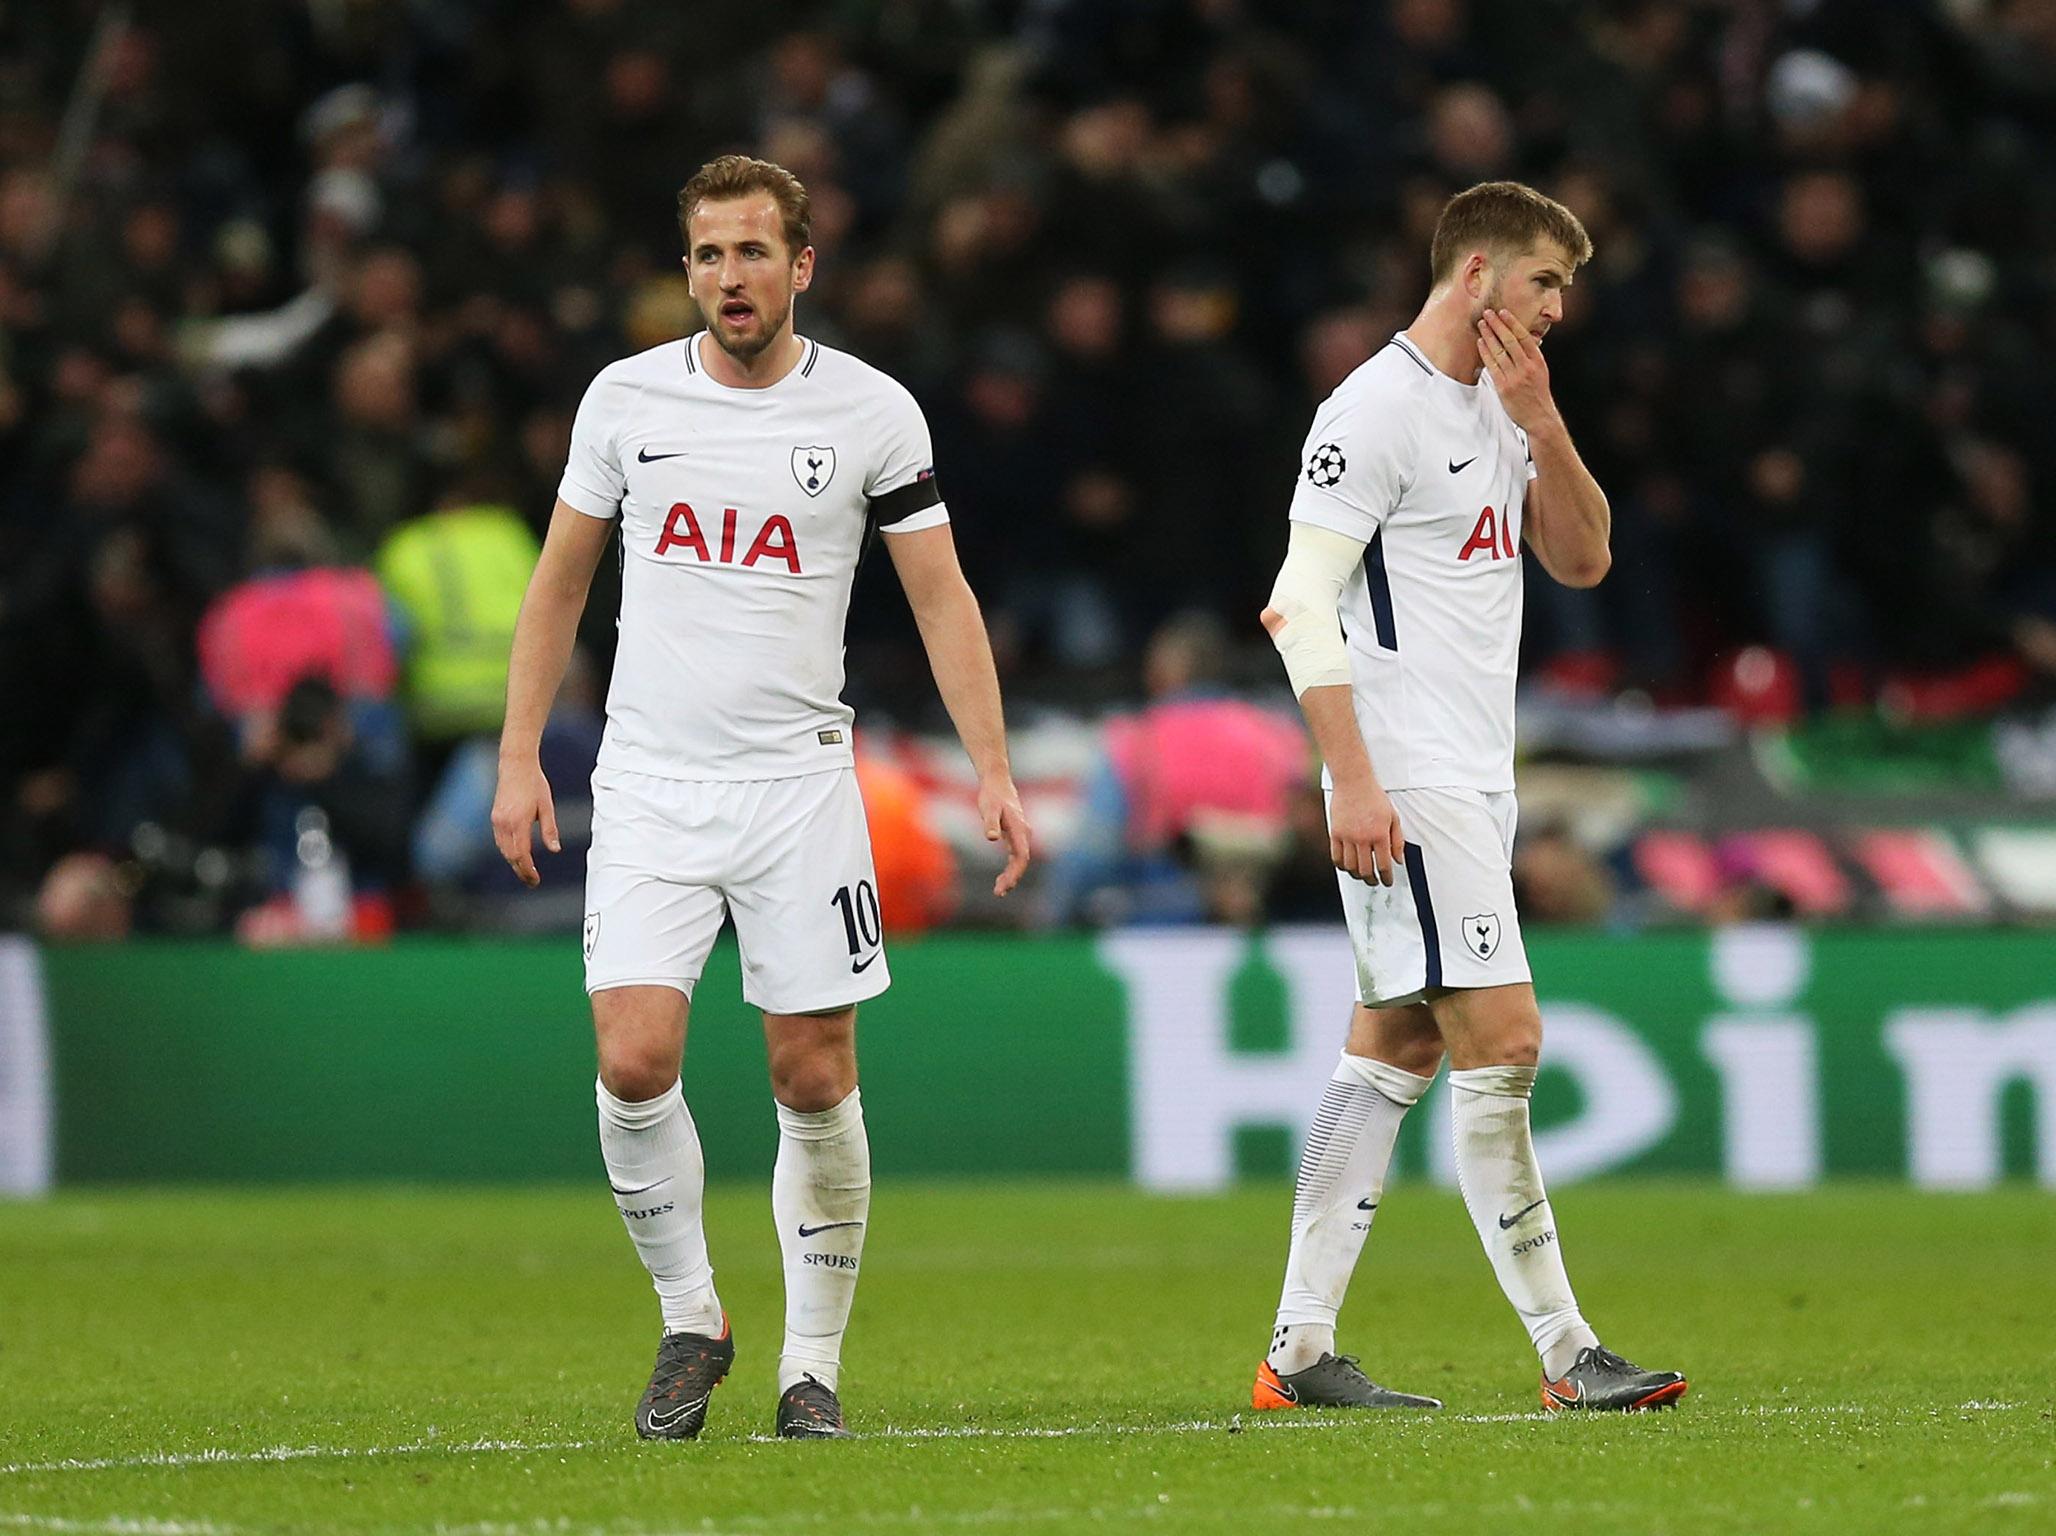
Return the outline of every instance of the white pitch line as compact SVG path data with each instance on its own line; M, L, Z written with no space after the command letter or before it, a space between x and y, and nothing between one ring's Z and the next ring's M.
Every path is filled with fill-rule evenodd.
M626 1439L537 1441L477 1439L466 1441L425 1440L386 1446L279 1446L246 1451L212 1449L193 1452L161 1452L122 1457L0 1464L0 1476L50 1473L378 1458L433 1454L455 1455L534 1454L626 1446ZM1045 1440L1238 1432L1322 1431L1366 1423L1362 1418L1337 1415L1242 1418L1131 1424L1108 1423L1018 1427L952 1426L893 1426L857 1434L855 1439L917 1443L959 1440ZM1546 1423L1564 1417L1540 1411L1475 1414L1432 1412L1405 1415L1395 1421L1421 1425ZM1796 1404L1735 1407L1725 1411L1753 1416L1861 1416L1870 1411L1862 1404ZM2021 1405L1995 1402L1964 1404L1963 1408L2002 1412ZM778 1437L760 1434L742 1437L748 1443L770 1443Z
M275 1463L303 1460L358 1459L429 1454L529 1454L594 1449L618 1444L603 1440L525 1441L481 1439L469 1441L432 1440L372 1447L280 1446L247 1451L212 1449L193 1452L157 1452L131 1456L0 1465L0 1476L47 1473ZM959 1439L1039 1440L1090 1437L1226 1432L1248 1428L1239 1419L1182 1421L1160 1424L1099 1424L1017 1428L962 1426L888 1428L860 1434L854 1438L915 1443ZM1258 1432L1333 1429L1356 1420L1313 1417L1262 1421ZM1510 1422L1547 1417L1538 1413L1476 1416L1436 1415L1462 1422ZM771 1442L776 1436L755 1435L744 1438L751 1442Z
M894 1427L858 1434L852 1438L914 1442L965 1439L1055 1440L1059 1439L1220 1432L1243 1432L1248 1428L1238 1417L1227 1420L1199 1420L1152 1424L1090 1424L1042 1427L922 1426ZM1259 1432L1333 1428L1349 1421L1344 1419L1266 1420ZM747 1437L751 1442L768 1443L777 1440L778 1436L760 1434Z
M0 1513L0 1529L63 1533L67 1536L233 1536L237 1528L206 1522L193 1522L117 1516L87 1520L29 1514Z
M250 1451L206 1450L195 1452L157 1452L128 1457L77 1459L0 1465L0 1476L38 1473L184 1467L208 1465L239 1465L306 1460L370 1458L435 1453L458 1454L515 1454L587 1449L605 1443L591 1440L530 1442L481 1439L469 1441L434 1440L373 1447L279 1446Z

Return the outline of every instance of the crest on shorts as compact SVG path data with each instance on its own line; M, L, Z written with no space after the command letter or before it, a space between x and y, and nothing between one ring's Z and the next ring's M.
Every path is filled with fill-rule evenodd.
M794 447L791 453L791 467L796 483L811 497L817 496L826 489L835 471L836 455L833 447L815 446Z
M592 958L600 928L601 918L598 912L585 914L583 928L583 956L589 962Z
M1466 916L1463 920L1463 937L1467 947L1479 960L1489 960L1499 947L1501 936L1500 920L1496 912Z

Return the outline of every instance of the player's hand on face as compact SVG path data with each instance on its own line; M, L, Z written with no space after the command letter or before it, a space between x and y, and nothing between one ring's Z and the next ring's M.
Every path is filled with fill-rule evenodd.
M987 841L1004 844L1008 860L992 887L996 896L1005 896L1017 885L1030 860L1030 831L1017 790L1010 777L1003 776L981 782L978 794L979 810Z
M540 822L545 844L554 853L562 850L551 790L538 763L511 767L502 761L491 818L496 847L526 886L537 887L541 879L533 859L531 829Z
M1543 425L1555 409L1549 386L1548 368L1539 341L1506 310L1487 310L1478 322L1477 345L1481 359L1491 375L1500 401L1515 424L1530 432Z
M1388 886L1393 885L1397 870L1403 863L1403 837L1396 811L1386 793L1374 782L1363 784L1337 784L1330 801L1331 859L1337 868L1367 883Z

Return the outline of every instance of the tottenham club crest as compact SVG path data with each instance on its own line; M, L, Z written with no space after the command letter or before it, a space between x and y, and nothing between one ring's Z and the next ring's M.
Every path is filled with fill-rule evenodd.
M791 455L791 467L796 482L811 497L817 496L826 489L835 471L836 459L835 450L831 447L809 446L793 448Z
M1463 919L1463 933L1465 942L1470 951L1482 961L1491 959L1499 947L1501 935L1500 920L1496 913L1467 916Z
M598 912L586 914L583 927L583 956L589 963L593 956L600 928L601 918Z
M1333 442L1318 446L1309 457L1305 470L1306 478L1314 485L1325 488L1334 486L1340 481L1346 471L1346 460L1339 446Z

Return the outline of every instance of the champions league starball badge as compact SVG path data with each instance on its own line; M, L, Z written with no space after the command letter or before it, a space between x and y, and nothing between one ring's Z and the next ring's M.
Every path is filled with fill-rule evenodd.
M1337 444L1327 443L1316 448L1308 459L1305 471L1306 477L1313 484L1323 488L1332 487L1340 481L1346 469L1345 457Z

